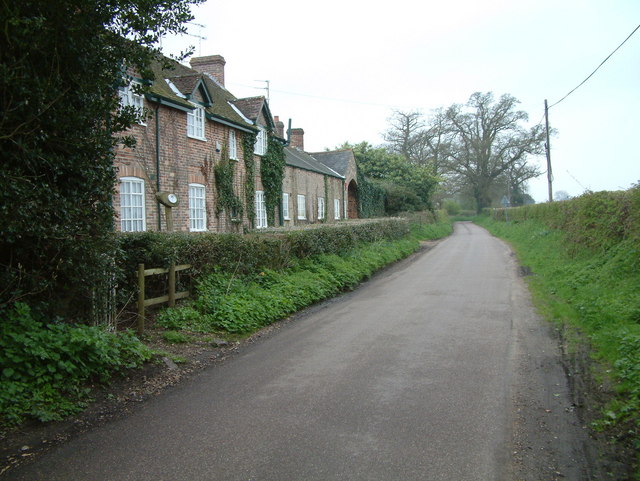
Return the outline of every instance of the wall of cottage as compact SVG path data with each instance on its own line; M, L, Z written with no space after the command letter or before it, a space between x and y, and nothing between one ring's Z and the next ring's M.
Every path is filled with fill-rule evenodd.
M115 162L118 178L133 177L143 179L145 184L145 208L146 230L158 231L158 221L162 231L166 230L165 208L157 202L155 195L159 190L176 193L179 203L172 210L175 231L189 231L189 183L205 185L207 231L226 232L242 231L243 227L250 228L246 208L241 219L233 221L227 213L216 215L216 190L213 166L222 159L223 152L228 151L227 147L230 127L205 119L205 141L187 137L187 113L180 110L150 103L145 100L145 105L152 114L145 125L136 125L126 134L135 136L137 143L135 148L117 147ZM244 204L246 171L243 159L242 132L236 130L238 161L233 163L235 167L234 189ZM114 206L116 213L115 226L120 231L120 184L115 185ZM159 124L160 138L160 162L159 177L156 163L156 149L157 119Z
M343 201L343 183L342 179L286 165L283 183L283 193L289 193L289 218L284 220L284 226L301 225L318 222L318 197L325 198L325 222L335 222L334 199L339 199L341 208L340 217L343 217L342 209ZM298 195L305 195L305 219L298 218Z

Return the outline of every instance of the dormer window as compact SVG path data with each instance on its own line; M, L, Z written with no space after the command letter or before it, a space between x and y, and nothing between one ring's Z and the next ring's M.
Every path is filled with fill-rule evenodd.
M267 151L267 135L266 131L261 127L257 135L254 147L254 153L261 156L265 155Z
M187 134L189 137L201 140L206 140L205 135L205 115L204 108L201 106L193 103L194 107L193 111L187 111Z
M146 125L144 111L144 96L139 92L141 88L141 83L132 80L129 84L119 89L120 105L123 107L132 107L135 109L137 117L137 124Z

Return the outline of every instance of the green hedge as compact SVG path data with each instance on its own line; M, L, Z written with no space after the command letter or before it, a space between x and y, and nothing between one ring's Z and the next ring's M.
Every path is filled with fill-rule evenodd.
M531 205L507 209L493 209L491 213L495 220L523 221L529 219L537 219L551 228L562 230L567 236L567 240L576 245L587 247L594 250L605 251L625 239L640 239L640 185L626 191L587 193L577 198L565 201Z
M409 222L400 218L334 224L303 230L273 231L243 235L239 234L191 233L165 233L161 232L123 233L118 236L119 254L119 294L122 302L130 298L136 287L137 264L142 263L148 268L167 267L173 262L177 264L190 264L194 267L182 277L185 283L216 270L236 273L241 275L254 274L265 269L279 270L291 266L294 259L330 253L341 254L362 244L385 240L402 239L410 233Z

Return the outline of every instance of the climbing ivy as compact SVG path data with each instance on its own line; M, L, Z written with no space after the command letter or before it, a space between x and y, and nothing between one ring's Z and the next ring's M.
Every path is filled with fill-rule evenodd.
M282 184L284 176L285 160L283 145L273 137L269 135L267 153L262 157L261 166L261 176L265 194L265 200L267 215L267 221L269 225L275 225L275 208L280 205L282 194Z
M245 179L245 199L247 216L251 227L253 227L255 223L255 177L256 173L254 155L254 146L257 134L245 132L242 136L243 156L245 167L246 176Z
M358 200L359 216L362 218L370 218L384 216L385 214L385 206L386 194L384 189L370 181L358 170L357 176L358 184Z
M329 179L327 175L323 176L324 183L324 187L325 209L325 215L323 221L327 221L329 218L329 205L333 206L333 204L331 200L330 202L329 195Z
M216 206L216 216L220 216L221 213L226 210L227 214L232 218L241 218L243 211L243 204L234 191L234 185L235 166L236 162L232 161L228 158L227 151L225 146L222 151L221 159L214 167L215 184L217 189L218 199Z

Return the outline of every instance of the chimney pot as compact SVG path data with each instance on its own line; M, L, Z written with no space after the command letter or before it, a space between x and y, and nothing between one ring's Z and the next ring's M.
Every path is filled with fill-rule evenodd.
M281 120L280 122L279 116L274 116L274 121L276 132L277 135L281 138L285 138L284 129L284 124Z

